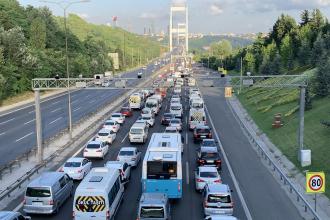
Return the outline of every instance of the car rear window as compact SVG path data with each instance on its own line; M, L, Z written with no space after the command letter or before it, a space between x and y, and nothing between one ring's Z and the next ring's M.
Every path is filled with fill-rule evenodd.
M217 172L203 171L204 172L200 172L200 177L205 178L216 178L218 176Z
M120 117L122 116L118 114L115 114L111 116L117 118L115 117Z
M80 167L81 166L81 162L66 162L64 166L65 167Z
M203 146L214 146L215 144L215 142L213 141L206 140L208 141L206 141L205 139L202 143Z
M108 136L109 134L110 133L103 132L99 132L98 135L101 136Z
M110 121L106 122L105 121L105 125L114 125L114 122Z
M141 207L140 213L140 217L143 218L164 218L164 208L162 207L157 207L153 206L151 207L143 206L145 207Z
M51 192L49 187L28 187L26 191L26 196L29 197L49 197L51 196Z
M100 148L100 145L98 144L88 144L87 147L89 149L96 149Z
M143 129L141 128L132 128L130 131L131 134L142 134L143 133Z
M171 110L181 110L181 106L171 106Z
M214 158L218 157L218 153L216 152L202 152L201 155L201 157L206 159L207 158Z
M217 202L226 203L230 203L231 201L231 199L229 195L223 195L211 194L208 196L208 200L207 201L211 203L219 203Z
M121 156L133 156L134 154L134 152L132 151L120 151L119 154Z
M208 129L204 129L198 128L197 131L197 133L210 133L210 130Z

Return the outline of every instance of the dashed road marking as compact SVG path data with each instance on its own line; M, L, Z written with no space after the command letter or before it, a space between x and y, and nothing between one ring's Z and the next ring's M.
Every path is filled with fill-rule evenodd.
M56 109L55 109L52 111L51 112L53 113L62 109L63 108L58 108Z
M20 138L15 140L15 142L18 142L27 137L33 134L35 132L31 132L27 134Z
M63 118L61 117L58 118L49 123L49 125L54 123Z
M31 120L26 122L25 121L24 125L28 124L36 120L34 119Z
M0 123L0 125L5 124L9 122L14 120L16 118L12 118L10 119Z
M186 161L186 184L189 185L189 163L190 162Z

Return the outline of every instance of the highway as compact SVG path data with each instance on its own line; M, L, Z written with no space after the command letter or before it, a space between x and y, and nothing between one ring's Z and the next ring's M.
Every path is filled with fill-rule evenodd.
M35 109L33 105L29 105L25 107L14 109L8 112L0 114L0 155L8 155L5 157L0 157L0 166L5 164L31 149L36 145L35 116ZM72 92L71 96L72 112L72 118L73 124L85 116L93 112L94 112L102 106L112 101L121 94L124 93L124 90L115 89L107 90L98 90L84 89ZM43 135L43 141L55 135L60 131L68 127L68 98L66 94L64 95L56 96L41 103ZM144 71L144 77L150 76L152 72L159 69L160 65L154 66L153 63L147 66L146 70L138 69L121 74L121 77L126 78L136 78L139 71ZM127 83L132 86L136 84L139 79L131 80Z
M280 186L261 162L256 153L241 130L239 124L235 121L224 97L222 90L214 88L201 88L207 108L208 120L209 125L213 128L213 134L217 133L222 144L229 162L229 166L223 161L223 168L220 174L224 183L228 184L233 191L234 205L234 215L240 219L258 219L262 220L267 219L289 219L291 220L302 219L297 210ZM183 199L171 202L172 215L172 219L203 219L202 199L201 194L195 191L194 178L193 173L196 166L196 149L199 145L193 143L192 134L185 125L182 134L185 139L185 144L183 158ZM136 219L138 200L141 193L141 160L139 166L132 172L130 181L125 192L124 201L121 205L115 219L123 219L131 220ZM127 119L125 123L121 128L114 143L110 148L105 160L93 160L93 166L98 167L103 166L106 160L115 160L117 154L121 147L128 146L132 146L129 142L127 135L130 128L141 112L135 111L133 116ZM71 219L73 202L71 198L66 202L57 215L45 216L34 215L31 219L50 219L54 220ZM161 132L166 128L160 124L161 115L169 110L168 98L160 113L157 117L155 126L149 130L149 139L152 132ZM148 144L142 145L132 145L139 148L143 152L143 157ZM186 125L187 115L188 111L186 109L183 119L183 124ZM184 98L183 106L187 106L187 100ZM18 205L23 198L18 198L16 202ZM78 156L82 156L82 152L78 152ZM183 98L186 92L182 91ZM75 182L76 187L80 182Z

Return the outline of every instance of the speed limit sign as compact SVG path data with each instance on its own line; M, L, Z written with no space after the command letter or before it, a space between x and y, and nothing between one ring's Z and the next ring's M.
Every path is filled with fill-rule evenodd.
M325 191L325 176L324 172L307 172L306 175L306 192L309 193L324 193Z

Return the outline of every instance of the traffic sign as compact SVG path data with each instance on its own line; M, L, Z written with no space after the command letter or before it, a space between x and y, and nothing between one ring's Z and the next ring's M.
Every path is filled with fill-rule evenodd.
M306 193L324 193L325 191L325 176L324 172L307 172L306 175Z
M227 98L232 97L232 87L225 87L225 97Z

